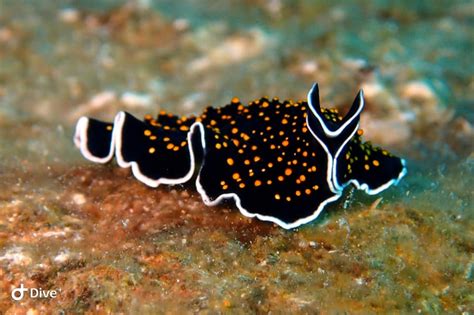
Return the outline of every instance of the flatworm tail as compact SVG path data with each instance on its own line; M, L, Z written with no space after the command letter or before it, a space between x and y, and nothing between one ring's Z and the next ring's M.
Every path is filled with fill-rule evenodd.
M81 117L77 123L74 138L75 145L79 148L83 156L89 160L98 163L107 163L112 159L114 151L113 124L86 117Z
M195 168L195 161L194 156L188 145L188 132L189 128L186 124L184 128L177 128L168 124L144 122L125 112L121 112L116 115L114 125L115 153L118 165L125 168L131 167L135 177L149 186L156 187L161 183L168 184L180 184L189 180L193 175ZM187 121L190 124L194 121Z

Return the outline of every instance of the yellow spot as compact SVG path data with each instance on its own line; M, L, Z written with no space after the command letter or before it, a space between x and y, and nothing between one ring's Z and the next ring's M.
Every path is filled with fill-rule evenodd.
M382 152L383 155L388 155L388 151L384 150Z
M233 103L239 103L240 101L238 97L233 97L231 101Z
M308 195L310 195L311 194L311 190L309 189L305 189L305 193Z
M222 145L220 143L216 143L215 147L217 148L215 149L221 149Z
M281 198L279 194L275 194L275 196L274 196L276 200L280 200L280 198Z
M112 129L112 126L110 125L109 125L105 128L109 131L113 130Z
M367 172L370 168L368 164L365 164L364 167L366 171L367 169Z
M150 136L150 140L156 140L157 138L157 137L153 135L154 136Z
M271 168L273 167L273 163L269 162L271 163L268 163L268 167Z
M218 123L214 120L211 120L210 123L211 126L213 126L217 124Z
M151 155L152 154L156 151L154 147L150 147L148 151Z
M254 162L257 162L261 159L260 158L259 156L255 156L254 158Z
M285 174L286 176L290 176L292 173L292 169L288 168L286 169L285 170Z
M276 148L276 147L273 143L270 147L271 150L272 148L272 150Z
M170 150L174 148L174 144L170 143L165 147Z
M150 136L151 135L151 131L149 130L145 130L144 133L145 136Z
M284 177L280 175L279 177L278 175L278 180L280 181L284 181Z
M234 139L232 140L235 146L238 146L239 145L239 141L236 139Z
M312 166L311 169L313 172L316 172L317 169L316 166Z
M302 182L304 182L306 179L305 175L300 175L299 180Z
M231 166L234 164L234 160L232 158L228 158L227 160L227 164Z
M269 103L265 101L266 102L263 102L261 106L263 107L261 108L267 108L269 105Z
M288 140L284 140L282 143L283 146L285 147L289 145L289 144Z
M240 136L246 141L248 141L250 138L247 134L243 133L241 133Z
M244 161L245 166L246 165L249 165L250 163L250 161L248 159Z
M260 180L256 180L254 183L254 184L256 187L261 186L262 182Z
M175 146L173 149L173 151L178 151L180 149L179 146Z
M238 152L239 154L243 154L244 152L244 150L243 149L239 149Z
M228 188L228 185L223 185L222 189L225 190L229 189Z
M225 185L225 181L221 181L220 183L222 186Z
M165 137L164 139L163 137L163 141L167 142L171 140L170 139L169 137Z
M272 183L272 181L271 180L267 180L267 185L271 185Z
M297 190L296 192L295 190L295 195L297 196L301 196L301 191Z
M314 190L318 190L319 188L319 186L318 185L314 185L313 188Z
M284 135L284 131L279 131L279 135L282 136Z
M234 134L236 134L238 132L238 128L232 128L231 132Z
M244 183L240 183L239 186L241 188L245 188L245 184Z
M186 141L182 141L181 144L182 147L186 146L187 142Z
M251 148L251 150L255 150L253 151L257 150L257 146L255 145L254 144Z
M179 129L182 131L188 131L189 129L189 127L184 125L182 125L182 127L181 125Z
M232 176L233 179L236 180L240 178L240 175L238 173L234 173Z
M283 124L287 124L288 122L289 121L285 118L283 118L281 122Z
M374 166L379 166L380 164L378 160L374 160L373 163Z
M284 159L283 158L279 156L278 158L277 156L277 161L280 162Z

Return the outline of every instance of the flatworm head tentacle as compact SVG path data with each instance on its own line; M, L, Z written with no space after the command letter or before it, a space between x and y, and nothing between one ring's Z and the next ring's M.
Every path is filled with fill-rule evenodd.
M135 177L146 184L152 187L157 187L160 183L171 184L180 184L189 180L193 175L195 168L195 161L193 151L189 150L188 140L187 135L193 120L190 119L182 128L177 128L173 126L160 124L155 125L141 121L126 112L120 112L115 119L114 137L116 145L115 152L117 163L122 167L132 167L132 171Z
M329 173L327 155L308 130L305 119L307 110L306 102L293 103L286 101L281 103L276 99L270 100L264 98L244 106L236 101L220 109L208 108L204 117L206 150L203 165L196 182L197 188L206 204L211 205L219 203L222 199L233 198L241 212L247 216L273 222L287 229L296 227L312 220L318 216L326 204L337 199L341 195L333 192L329 186L325 174Z
M113 124L86 117L81 117L77 122L74 138L74 142L77 148L78 147L85 158L96 163L107 163L112 159L114 151L114 140L112 136L113 132Z

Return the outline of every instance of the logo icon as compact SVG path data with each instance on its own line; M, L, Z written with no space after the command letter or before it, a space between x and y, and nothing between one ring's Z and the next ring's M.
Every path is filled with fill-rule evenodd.
M21 283L19 288L14 288L16 289L12 290L11 295L12 299L19 301L23 299L25 294L28 290L28 288L25 288L23 284L24 283Z

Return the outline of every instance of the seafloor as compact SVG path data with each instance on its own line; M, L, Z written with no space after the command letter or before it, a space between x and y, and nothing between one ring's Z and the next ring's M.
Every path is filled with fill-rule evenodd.
M474 3L470 1L346 1L342 2L269 0L247 1L61 1L1 1L0 6L0 314L100 313L171 314L184 313L362 313L474 314L474 149ZM71 142L75 122L82 114L112 120L117 110L126 110L138 116L164 109L185 115L199 112L207 105L225 105L234 94L246 102L265 95L302 100L314 80L319 82L323 105L347 109L359 88L364 88L367 105L361 121L367 138L407 159L409 172L399 185L373 197L347 188L345 195L313 223L291 231L242 216L231 203L211 208L204 206L193 185L151 189L134 179L128 170L112 165L96 165L85 160ZM12 300L11 291L20 285L58 291L57 298Z

